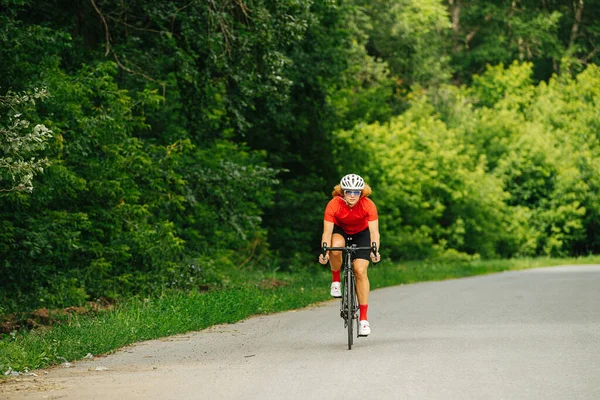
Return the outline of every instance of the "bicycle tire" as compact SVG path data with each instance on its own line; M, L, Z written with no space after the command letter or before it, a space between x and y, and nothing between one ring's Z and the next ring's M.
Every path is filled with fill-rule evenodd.
M347 272L346 277L346 290L347 296L346 307L348 338L348 350L351 350L353 343L353 319L355 298L356 294L354 286L354 281L351 276L351 272Z
M355 276L353 276L354 297L353 308L352 316L356 321L356 336L358 339L360 331L360 326L359 309L358 298L356 290L356 285Z
M343 265L343 284L341 288L342 294L340 301L340 316L342 319L344 324L343 326L346 330L348 321L347 312L348 309L347 304L348 297L347 294L347 286L346 284L347 280L346 265L345 267L346 260L344 254Z

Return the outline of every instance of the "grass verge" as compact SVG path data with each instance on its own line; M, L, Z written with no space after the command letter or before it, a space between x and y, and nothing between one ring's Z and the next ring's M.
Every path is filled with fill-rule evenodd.
M249 279L244 280L243 275L228 287L218 291L182 293L169 293L153 299L133 300L114 309L94 316L75 316L65 323L40 329L11 333L0 338L0 376L15 371L33 370L83 358L88 354L98 355L112 352L122 347L136 342L199 330L221 323L233 323L258 314L266 314L299 308L329 299L328 286L329 274L326 268L315 271L291 274L287 273L273 273L263 276L254 275ZM441 280L513 270L560 265L583 264L600 264L600 257L586 257L563 259L536 258L532 259L458 262L433 262L381 263L369 270L372 289L424 281Z

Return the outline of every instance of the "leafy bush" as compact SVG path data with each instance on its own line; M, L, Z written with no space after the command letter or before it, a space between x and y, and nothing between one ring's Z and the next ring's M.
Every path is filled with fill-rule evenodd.
M32 92L19 94L9 93L0 97L0 196L3 192L18 191L25 191L32 192L34 175L41 173L49 163L46 157L39 158L40 153L46 148L47 140L52 137L52 132L43 124L34 125L22 114L35 109L36 101L43 101L48 95L45 89L36 89Z

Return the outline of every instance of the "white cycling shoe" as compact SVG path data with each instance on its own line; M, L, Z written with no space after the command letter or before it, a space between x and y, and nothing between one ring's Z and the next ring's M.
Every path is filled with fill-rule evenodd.
M332 297L336 298L340 298L342 297L341 290L341 283L339 282L332 282L331 286L331 290L330 292Z
M361 320L359 325L359 336L368 336L371 332L370 325L368 321L366 320Z

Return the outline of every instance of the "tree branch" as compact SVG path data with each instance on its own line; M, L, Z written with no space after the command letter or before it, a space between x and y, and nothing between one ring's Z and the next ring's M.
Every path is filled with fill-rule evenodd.
M117 54L111 49L110 42L110 35L108 25L106 19L96 4L94 0L90 0L94 8L100 17L103 24L105 30L106 46L105 56L107 56L112 50L113 56L118 66L124 70L130 73L135 75L139 75L150 81L154 82L158 84L162 87L163 97L165 97L166 93L166 86L165 84L154 79L148 75L144 73L137 72L125 66L120 60ZM137 29L142 30L160 33L161 32L148 29L144 29L136 28ZM122 21L118 21L128 27L135 28Z
M186 5L176 10L175 14L172 19L171 24L171 33L175 32L174 31L175 20L176 20L178 14L186 8L195 3L193 2L191 2Z
M592 45L593 49L586 57L580 60L583 63L581 64L587 65L592 58L599 52L600 52L600 48L596 47L592 41L590 39L590 44Z
M252 247L251 254L236 268L240 269L246 264L253 258L256 251L257 247L260 242L260 240L259 239L255 239L253 243L253 249Z
M124 70L132 74L141 76L150 81L154 82L158 84L162 87L163 91L163 97L165 97L166 91L166 87L165 83L156 80L148 75L144 73L135 71L125 66L120 60L116 53L113 50L113 56L117 64Z
M451 9L451 13L452 29L456 38L457 34L458 35L460 28L460 22L461 4L461 0L449 0L449 4Z
M574 20L573 25L571 31L570 39L568 49L571 49L574 43L577 38L580 22L581 24L583 10L584 6L584 0L578 0L575 6Z
M109 55L110 49L110 37L109 30L105 17L97 6L94 0L90 0L94 8L100 17L103 24L104 25L106 42L106 47L105 56Z

